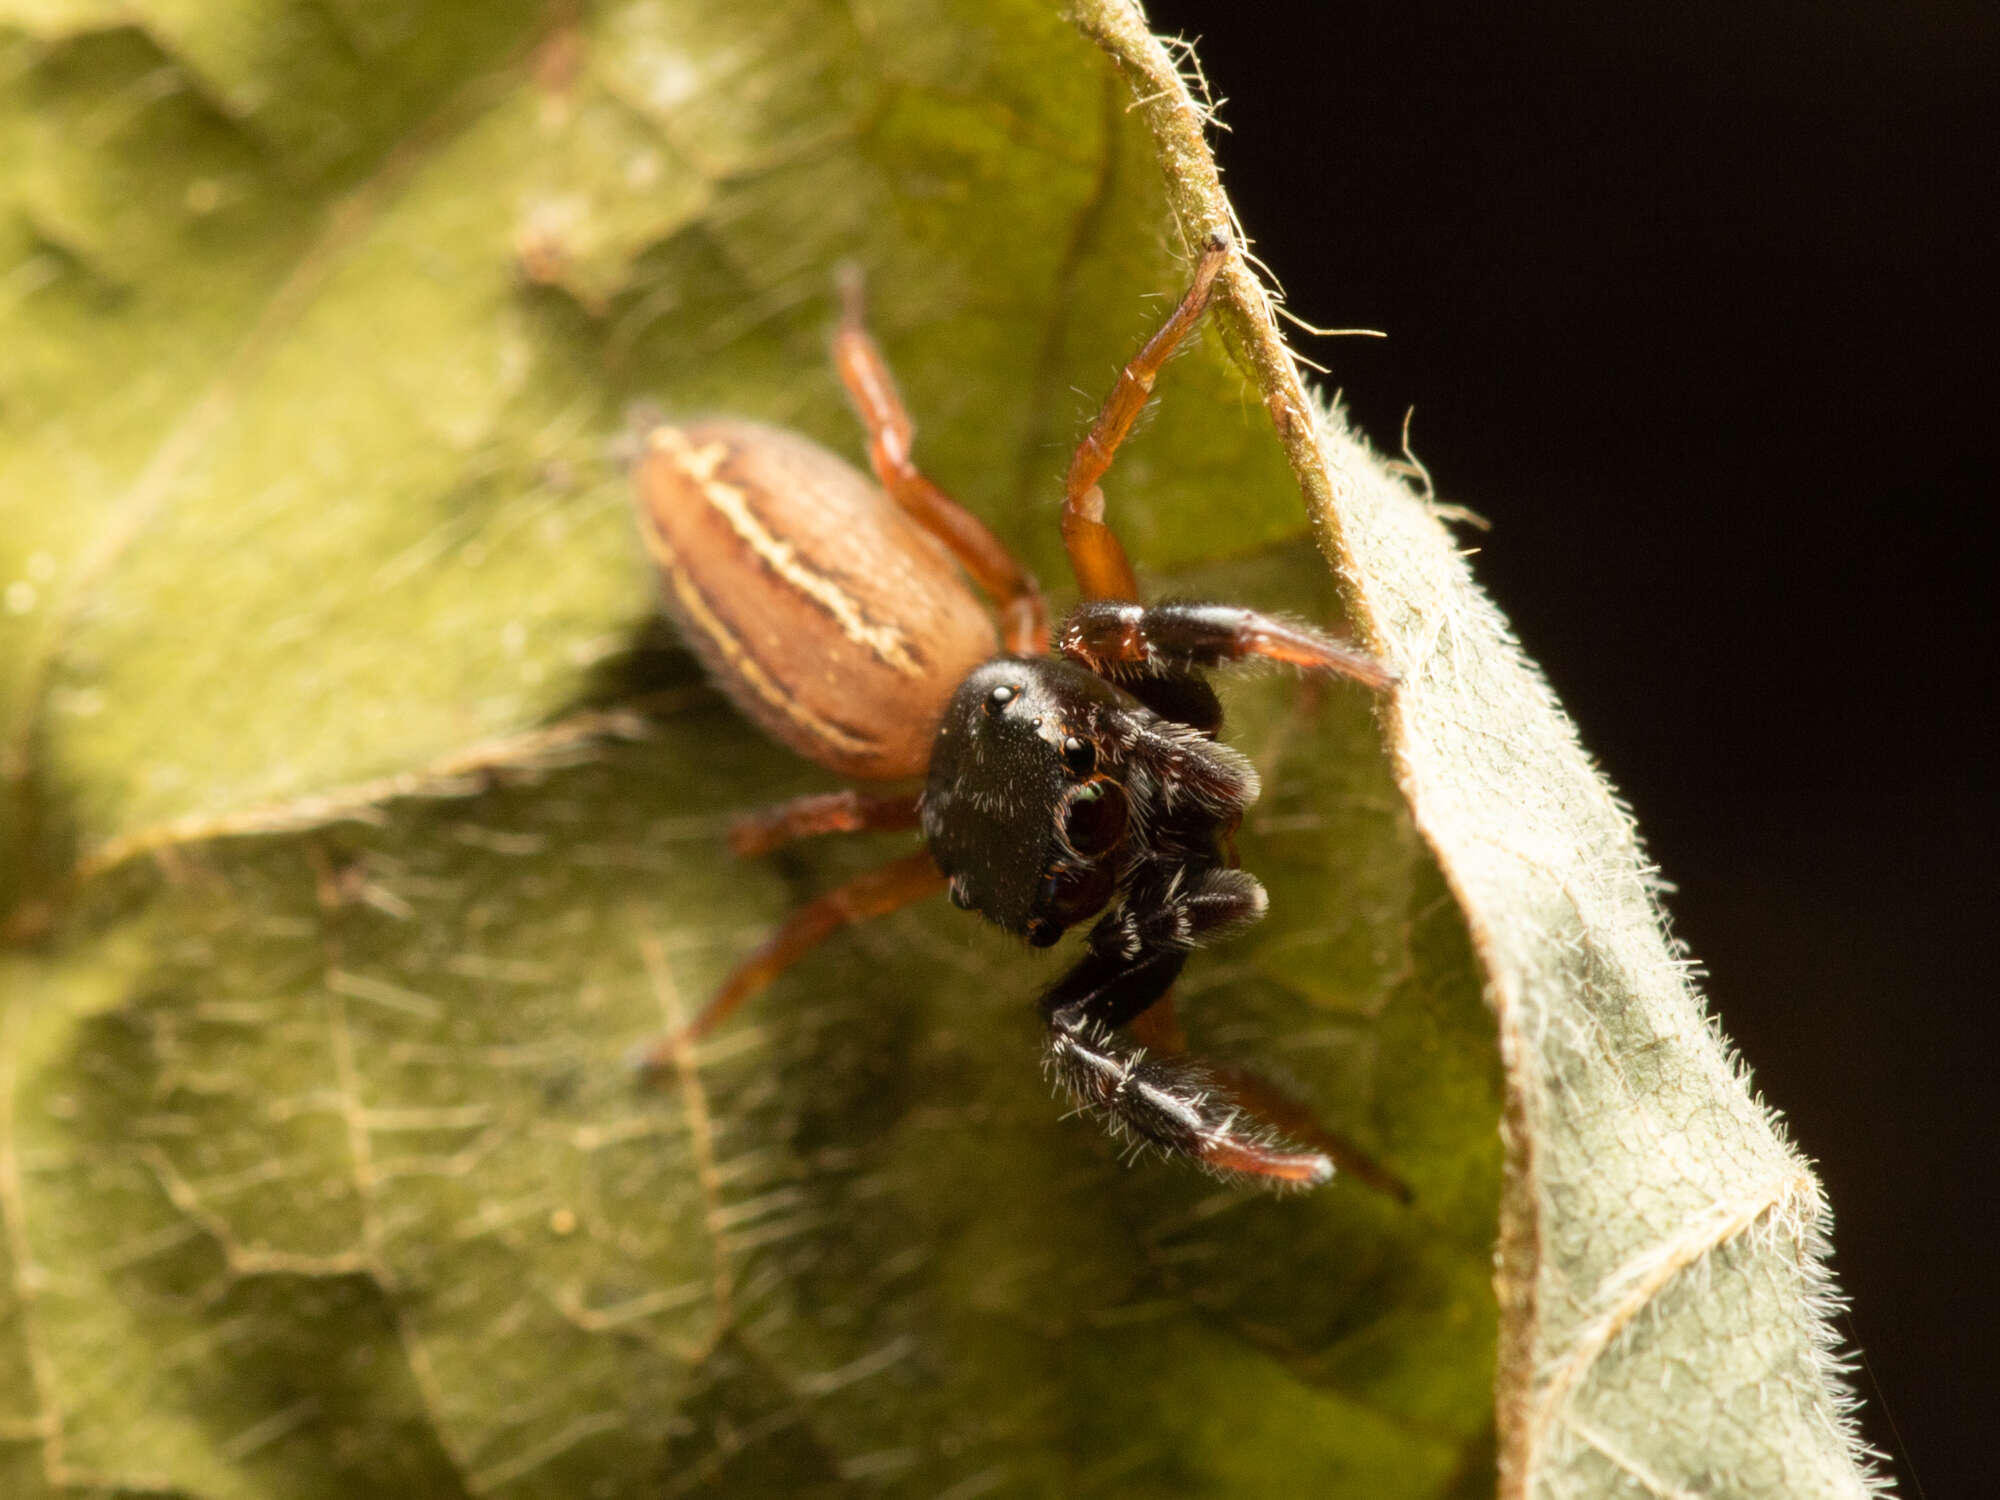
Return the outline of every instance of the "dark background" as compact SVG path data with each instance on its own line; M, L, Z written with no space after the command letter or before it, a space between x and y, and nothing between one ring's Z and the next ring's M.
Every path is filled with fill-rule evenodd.
M1195 38L1225 126L1217 151L1247 232L1309 322L1388 330L1388 341L1305 341L1378 444L1393 451L1406 406L1416 407L1411 441L1442 495L1491 519L1476 566L1638 815L1723 1024L1823 1175L1836 1212L1836 1273L1854 1300L1847 1331L1864 1353L1865 1428L1910 1496L1991 1493L1996 1320L1987 1225L1994 1163L1989 966L1977 946L2000 919L1986 748L1997 553L1985 540L1999 391L1987 301L2000 264L2000 11L1991 3L1618 6L1154 2L1155 30Z

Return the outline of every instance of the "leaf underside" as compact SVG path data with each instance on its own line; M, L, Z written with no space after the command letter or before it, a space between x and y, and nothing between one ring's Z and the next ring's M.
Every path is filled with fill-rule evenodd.
M929 469L1048 580L1065 576L1054 516L1068 445L1184 276L1185 181L1121 59L1032 3L517 6L252 3L197 7L0 0L0 891L11 945L0 967L0 1493L673 1495L1481 1495L1537 1419L1543 1493L1625 1493L1663 1450L1626 1421L1649 1349L1689 1367L1686 1317L1725 1317L1732 1420L1773 1430L1772 1369L1796 1367L1799 1411L1826 1396L1804 1303L1817 1191L1749 1101L1693 1007L1606 1012L1626 973L1585 942L1569 969L1537 959L1578 922L1639 971L1667 955L1627 837L1599 842L1610 906L1574 906L1459 852L1482 825L1425 757L1496 705L1422 670L1383 731L1365 694L1255 674L1230 685L1231 734L1267 778L1240 849L1274 898L1265 924L1197 959L1178 995L1196 1050L1257 1069L1411 1186L1407 1205L1346 1176L1312 1196L1252 1196L1119 1151L1048 1096L1030 998L1055 970L948 909L920 908L833 941L648 1090L624 1066L799 899L908 846L884 836L739 863L722 843L729 811L833 783L751 732L662 634L629 517L620 443L632 402L777 420L861 456L825 351L833 266L859 261ZM1233 322L1176 361L1106 487L1148 586L1340 619L1288 453ZM1344 597L1400 662L1513 663L1495 620L1459 597L1461 569L1416 498L1334 429L1335 470L1352 465ZM1656 1493L1757 1493L1748 1461L1666 1470ZM1753 1139L1771 1143L1734 1198L1695 1166ZM1559 854L1587 824L1566 804L1527 808ZM1539 1247L1494 1296L1495 1227Z

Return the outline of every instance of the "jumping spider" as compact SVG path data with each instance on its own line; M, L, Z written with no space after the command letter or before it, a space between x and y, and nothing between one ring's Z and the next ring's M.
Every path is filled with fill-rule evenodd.
M878 490L837 457L791 432L732 419L654 428L635 471L643 535L665 579L668 608L717 681L756 722L803 754L841 773L873 780L925 779L921 793L805 796L741 820L731 841L745 855L821 832L920 828L926 846L805 905L732 972L689 1029L654 1046L647 1060L661 1066L678 1042L706 1032L842 924L892 911L944 888L955 903L1042 948L1094 917L1081 957L1041 997L1048 1069L1081 1106L1121 1133L1224 1175L1311 1186L1333 1174L1327 1155L1290 1147L1210 1071L1175 1051L1143 1048L1117 1034L1164 1000L1193 948L1260 920L1268 897L1234 858L1233 833L1260 790L1252 764L1216 739L1223 713L1204 671L1254 657L1387 687L1392 676L1373 659L1311 628L1234 605L1141 602L1125 549L1104 521L1100 482L1171 353L1195 325L1232 250L1224 235L1210 237L1186 295L1120 377L1069 466L1061 530L1083 600L1052 635L1039 587L985 525L946 496L910 462L911 421L863 320L858 278L848 277L834 352L837 370L867 431ZM968 574L994 603L1001 632L964 582Z

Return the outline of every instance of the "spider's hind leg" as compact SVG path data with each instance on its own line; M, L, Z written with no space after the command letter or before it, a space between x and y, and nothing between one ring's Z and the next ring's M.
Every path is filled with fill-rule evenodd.
M806 795L739 815L733 820L728 839L739 858L766 854L801 839L827 834L911 829L918 826L918 800L911 794L887 795L868 793L849 788L830 793Z
M927 852L918 852L864 873L795 910L762 945L740 962L728 975L698 1015L677 1032L664 1035L641 1047L632 1062L643 1075L657 1075L673 1064L678 1048L699 1040L818 945L848 924L892 913L942 890L946 884Z
M1035 580L983 522L948 495L916 466L911 455L914 426L883 353L867 329L860 272L850 265L841 277L843 316L834 341L835 368L869 436L870 463L888 495L920 525L944 543L964 569L992 599L1001 618L1006 649L1015 654L1040 655L1049 648L1049 627L1046 604Z
M1189 1158L1218 1175L1256 1178L1272 1185L1316 1186L1333 1176L1333 1162L1323 1154L1287 1148L1270 1125L1252 1113L1204 1066L1182 1056L1151 1053L1114 1033L1160 999L1178 976L1194 943L1262 917L1265 897L1255 879L1238 870L1212 868L1129 894L1127 901L1097 924L1084 957L1043 997L1048 1069L1080 1106L1118 1132L1171 1155Z

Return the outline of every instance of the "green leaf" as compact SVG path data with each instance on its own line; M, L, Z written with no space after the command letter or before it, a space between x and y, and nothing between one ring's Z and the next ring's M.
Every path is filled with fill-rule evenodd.
M1273 893L1271 918L1192 965L1180 997L1196 1050L1257 1068L1411 1188L1407 1204L1348 1173L1312 1196L1252 1196L1117 1149L1048 1098L1031 998L1052 971L954 911L921 909L843 934L721 1030L656 1090L624 1067L798 899L907 846L888 837L739 863L721 842L729 812L830 782L753 733L662 639L619 459L628 404L739 412L861 451L824 353L836 263L866 267L877 326L919 421L920 461L1049 580L1065 575L1055 518L1067 447L1187 271L1179 249L1227 218L1191 103L1131 10L1082 6L1081 28L1035 4L633 1L580 11L482 3L130 5L0 2L0 900L0 1475L10 1496L121 1488L204 1496L391 1494L1432 1495L1518 1494L1856 1492L1816 1323L1818 1190L1744 1090L1663 940L1628 828L1420 499L1302 393L1244 268L1106 484L1148 585L1339 617L1382 644L1408 681L1380 726L1363 693L1250 677L1230 689L1231 732L1267 777L1240 849Z

